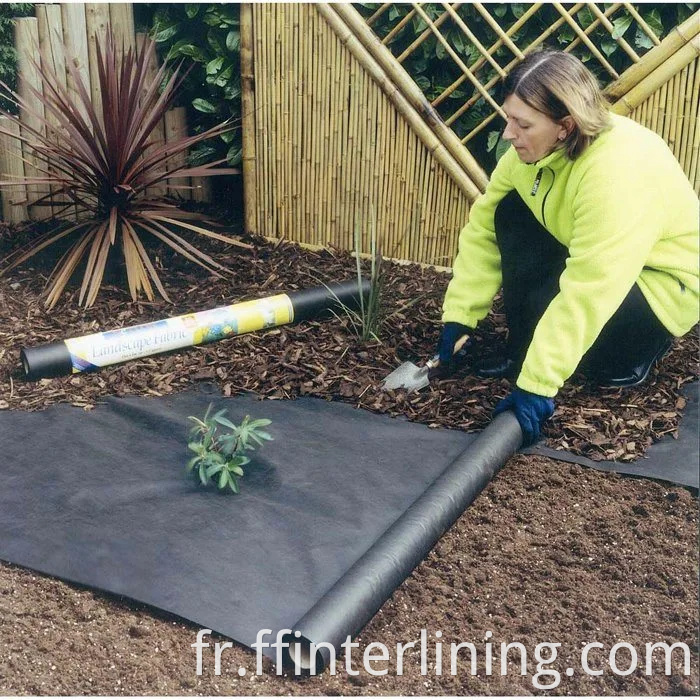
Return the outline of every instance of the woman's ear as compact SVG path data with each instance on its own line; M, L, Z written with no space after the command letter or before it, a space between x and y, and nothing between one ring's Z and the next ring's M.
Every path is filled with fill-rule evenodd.
M558 135L559 140L564 140L571 134L574 129L575 125L573 118L569 114L560 120L559 124L561 128Z

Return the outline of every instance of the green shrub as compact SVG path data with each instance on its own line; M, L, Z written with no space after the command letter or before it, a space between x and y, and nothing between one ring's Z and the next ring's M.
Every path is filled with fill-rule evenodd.
M196 424L190 429L190 436L200 439L189 442L188 449L196 454L187 462L187 471L196 473L202 486L207 486L214 482L219 490L229 489L234 493L239 493L239 480L244 474L243 466L251 462L246 454L267 441L273 440L272 435L260 429L267 426L272 422L267 419L252 420L247 415L238 427L225 417L226 409L219 410L214 415L210 415L213 405L210 403L202 420L192 415L188 418ZM224 432L222 428L228 428L231 432Z

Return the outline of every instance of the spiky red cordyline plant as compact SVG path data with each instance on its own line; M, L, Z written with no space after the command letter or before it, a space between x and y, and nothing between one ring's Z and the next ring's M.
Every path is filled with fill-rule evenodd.
M3 84L5 95L43 126L37 130L23 123L19 138L0 127L0 131L25 143L25 162L33 160L38 175L0 183L50 186L50 193L26 203L30 206L51 206L55 212L45 217L64 219L64 223L6 257L1 275L56 242L69 236L74 239L51 273L46 290L46 306L53 308L80 261L87 259L78 304L92 305L97 297L111 247L121 244L131 296L135 301L142 290L151 301L154 297L152 282L163 297L170 301L141 238L144 233L155 237L189 259L215 274L226 269L176 232L178 227L244 247L243 243L192 223L211 222L202 214L180 210L173 200L151 196L146 190L168 179L238 173L236 169L218 167L223 160L196 167L178 167L166 173L166 162L204 139L215 137L232 128L228 121L200 134L165 143L154 143L152 132L172 103L183 78L179 65L159 93L168 66L163 65L152 80L147 80L148 65L155 52L155 43L150 40L138 54L129 49L120 61L113 32L109 29L103 46L97 41L97 69L102 98L101 119L72 60L65 61L76 92L63 88L54 71L37 65L45 88L43 94L30 87L33 96L44 106L44 115L38 114L31 104Z

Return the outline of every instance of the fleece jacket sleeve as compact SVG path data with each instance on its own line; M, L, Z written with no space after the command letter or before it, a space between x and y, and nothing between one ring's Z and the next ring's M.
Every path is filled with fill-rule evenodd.
M648 170L638 159L642 154L632 154L625 160L595 159L582 174L573 194L573 228L566 267L560 278L560 292L552 301L539 321L517 382L520 389L552 398L575 370L583 356L597 338L605 324L619 307L637 279L662 229L662 207L639 206L644 202L655 202L654 179L644 175Z
M458 254L453 265L453 276L448 286L443 305L443 322L457 322L473 329L488 314L495 296L501 285L501 261L495 233L494 216L497 205L513 187L509 173L518 154L511 147L500 159L483 194L476 200L471 209L468 223L460 233Z

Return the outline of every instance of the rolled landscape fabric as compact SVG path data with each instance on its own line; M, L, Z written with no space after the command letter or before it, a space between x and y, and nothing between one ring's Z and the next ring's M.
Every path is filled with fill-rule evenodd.
M427 555L441 536L458 518L521 445L523 437L519 423L512 412L507 411L497 416L404 513L347 572L295 625L292 633L285 636L284 664L308 671L319 671L337 656L349 637L357 634L395 590Z
M356 280L271 296L257 300L243 302L130 327L97 333L29 348L21 348L20 356L26 379L33 380L95 370L110 365L169 351L215 341L229 337L319 317L335 308L358 311L369 295L370 281L362 279L361 284Z

